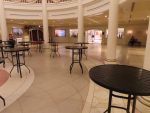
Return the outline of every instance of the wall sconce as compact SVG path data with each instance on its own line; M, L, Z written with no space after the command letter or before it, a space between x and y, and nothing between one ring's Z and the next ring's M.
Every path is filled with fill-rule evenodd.
M127 33L128 34L133 34L133 31L132 30L128 30Z

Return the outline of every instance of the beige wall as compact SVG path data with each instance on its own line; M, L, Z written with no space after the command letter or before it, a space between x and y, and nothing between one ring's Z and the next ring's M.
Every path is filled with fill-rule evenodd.
M123 37L125 38L121 39L117 39L117 43L120 45L125 44L127 45L129 40L130 40L131 36L134 35L135 37L136 38L140 41L143 46L147 45L146 44L146 42L147 36L146 31L148 27L148 24L140 24L138 25L130 25L118 26L121 28L125 28L125 32ZM106 26L103 26L99 27L87 27L86 30L91 29L98 29L104 31L106 33L107 26L106 28ZM105 35L103 35L102 40L102 44L107 44L107 37L106 39ZM130 30L131 31L133 31L133 33L131 34L126 33Z
M77 38L70 37L69 30L70 29L77 29L74 27L51 27L50 32L51 33L50 36L52 36L53 40L55 40L57 42L70 43L77 42ZM55 37L55 29L64 29L66 32L66 36L64 37Z
M125 29L125 33L124 35L125 39L117 39L118 44L127 44L131 37L133 35L141 42L144 47L146 43L146 38L147 36L146 31L148 27L148 25L146 24L141 24L139 25L132 25L118 26L120 27L124 27ZM51 37L56 41L60 42L69 43L76 42L77 40L77 38L74 38L70 37L69 30L70 29L77 29L77 27L50 27L49 29L50 37ZM60 38L62 37L55 37L54 33L55 29L65 29L66 31L66 37ZM12 27L17 27L24 28L24 25L14 24L9 24L7 25L8 29L8 34L11 33L12 33ZM91 29L97 29L101 30L106 33L107 26L98 26L96 27L87 27L86 26L85 31ZM107 43L107 37L106 39L104 34L102 38L102 43L105 44ZM127 35L128 30L132 30L133 32L133 34L128 34ZM25 31L23 37L26 35L28 35Z

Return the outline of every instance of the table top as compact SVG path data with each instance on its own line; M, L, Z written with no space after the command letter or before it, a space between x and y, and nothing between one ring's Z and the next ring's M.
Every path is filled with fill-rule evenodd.
M87 42L77 42L74 44L90 44Z
M31 41L22 41L17 43L25 44L28 43L29 44L33 42Z
M7 48L2 51L9 52L14 52L23 51L27 51L31 48L27 47L17 47L13 48Z
M7 71L0 69L0 86L1 86L7 81L9 77L9 73Z
M64 48L69 49L87 49L89 47L85 46L67 46Z
M45 42L43 41L31 41L32 44L43 44Z
M11 45L7 44L0 44L0 48L7 47L11 47Z
M61 42L52 41L50 42L47 43L59 43Z
M60 42L47 42L51 44L51 46L58 46L58 43Z
M91 79L97 84L103 87L111 90L114 91L122 93L135 95L140 96L150 96L150 71L143 69L131 66L123 65L110 64L108 65L102 65L96 66L90 69L89 74Z

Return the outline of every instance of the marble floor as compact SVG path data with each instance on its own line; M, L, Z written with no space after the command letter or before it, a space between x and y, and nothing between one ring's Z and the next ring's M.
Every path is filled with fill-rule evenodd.
M49 49L45 49L41 54L34 49L31 50L32 56L26 55L26 64L32 68L35 74L35 79L31 87L15 102L3 111L1 113L102 113L106 108L108 97L108 92L106 89L93 85L94 91L93 95L89 98L93 97L89 107L89 111L86 112L82 109L85 109L85 104L87 101L87 97L89 97L89 92L91 86L89 87L91 81L89 80L88 73L89 68L96 65L104 64L106 49L106 45L92 44L88 44L89 48L87 52L88 57L87 60L84 56L83 60L84 74L81 73L80 67L76 63L73 69L71 76L69 72L69 68L71 61L71 52L63 47L67 44L59 44L59 50L60 56L53 57L55 58L50 57L50 53ZM144 48L130 48L121 46L117 46L117 62L122 64L126 64L135 66L142 67L143 64ZM115 99L114 103L120 103L124 105L124 102ZM123 113L119 111L113 110L113 113Z
M12 104L7 108L0 113L81 113L88 93L89 83L88 72L85 66L83 67L84 69L84 74L82 74L80 69L77 64L75 64L71 75L69 72L69 67L71 63L70 51L68 51L62 47L60 45L60 58L59 56L54 57L54 58L50 57L50 51L49 49L45 49L42 53L36 51L35 49L31 50L32 56L30 56L26 55L26 64L31 67L35 74L35 78L33 83L29 90L24 93L17 101Z
M108 98L109 94L108 90L95 84L93 81L90 81L90 86L89 91L85 105L82 113L102 113L107 109L108 103ZM131 48L123 46L118 46L117 48L117 52L116 57L117 55L117 62L115 63L119 64L132 65L132 66L141 67L143 66L144 54L145 49L143 48ZM92 59L92 63L84 62L88 69L88 70L94 66L99 65L105 64L103 63L105 62L101 62L105 59L106 47L107 46L103 46L101 47L96 47L97 49L101 51L101 55L98 51L100 57L96 57L99 59ZM115 105L125 107L127 106L127 101L122 99L114 98L112 104ZM117 109L112 108L112 113L126 113L126 111ZM137 107L136 112L137 113L149 113L149 109L148 111L146 110L143 112L141 112ZM118 94L121 95L123 94ZM139 104L138 101L137 103ZM95 53L96 55L96 52ZM92 65L89 65L90 64Z
M32 84L34 80L34 73L32 69L30 67L30 73L25 66L22 66L22 70L23 76L24 77L20 78L20 74L16 72L18 71L16 70L18 69L14 68L11 74L11 78L10 76L7 81L0 87L0 94L5 100L6 104L5 107L3 103L0 99L0 111L2 111L13 103L21 96L25 93ZM12 64L11 66L10 62L6 62L6 64L5 68L1 67L3 66L1 65L0 69L5 70L9 73L12 68Z

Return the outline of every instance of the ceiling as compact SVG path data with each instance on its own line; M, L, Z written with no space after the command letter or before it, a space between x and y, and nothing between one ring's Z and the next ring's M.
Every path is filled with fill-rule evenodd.
M147 24L148 22L148 15L150 15L150 10L149 3L150 5L150 0L126 0L123 4L119 5L119 23L120 25L129 24ZM107 25L109 16L108 15L108 11L107 11L100 14L88 16L84 17L84 25L87 26L98 26ZM55 20L48 20L49 26L57 26L70 27L76 27L77 25L77 18L70 18L72 19ZM9 20L11 19L7 20L7 23L12 24L30 25L42 25L42 20Z

